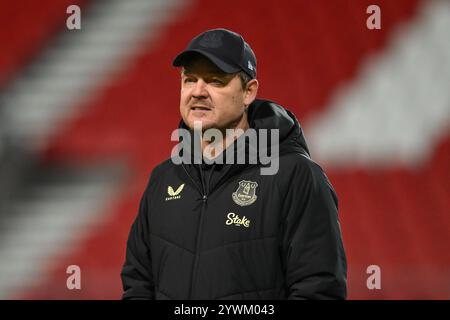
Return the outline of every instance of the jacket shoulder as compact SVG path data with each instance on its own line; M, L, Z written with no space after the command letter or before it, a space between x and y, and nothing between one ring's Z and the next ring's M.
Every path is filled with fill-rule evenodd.
M322 167L308 156L304 154L298 153L289 153L280 157L280 170L286 170L292 174L292 169L299 172L304 172L314 176L318 174L323 173Z
M287 181L292 181L293 178L299 182L312 184L313 188L319 188L326 187L330 189L334 194L334 189L330 181L322 167L308 156L298 153L291 153L280 157L280 172L283 177L282 180Z
M163 177L167 176L167 173L173 171L175 165L173 163L170 158L156 165L147 176L147 185L145 191L147 194L150 188L151 189L156 187L160 184Z
M161 174L163 174L170 170L174 168L174 165L170 157L169 159L164 160L154 167L150 174L150 178L157 178L161 176Z

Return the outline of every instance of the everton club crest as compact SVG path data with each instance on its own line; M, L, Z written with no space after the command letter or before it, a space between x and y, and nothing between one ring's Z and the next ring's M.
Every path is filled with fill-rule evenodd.
M239 186L237 190L233 193L232 192L232 197L235 203L241 206L247 206L253 204L256 200L257 198L256 193L256 189L258 185L256 182L248 181L244 180L239 182Z

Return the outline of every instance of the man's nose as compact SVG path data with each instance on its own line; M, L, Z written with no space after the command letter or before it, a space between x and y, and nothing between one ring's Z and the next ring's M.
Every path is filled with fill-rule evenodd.
M192 92L192 96L196 98L205 98L208 96L208 92L206 89L206 82L202 79L198 79L196 82Z

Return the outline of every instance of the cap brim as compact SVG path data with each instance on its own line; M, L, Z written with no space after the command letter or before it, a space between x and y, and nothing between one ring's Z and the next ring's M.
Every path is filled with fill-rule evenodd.
M200 54L207 58L221 70L226 73L234 73L240 71L241 67L229 64L216 56L206 51L198 49L189 49L191 50L186 50L177 55L173 61L172 66L179 67L184 66L189 59L196 54Z

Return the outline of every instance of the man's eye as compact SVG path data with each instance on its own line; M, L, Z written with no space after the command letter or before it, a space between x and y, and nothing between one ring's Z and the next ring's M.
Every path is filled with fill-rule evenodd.
M185 78L184 81L184 83L187 83L195 81L191 78Z
M213 79L212 78L211 83L219 85L223 85L223 81L222 81L218 79Z

